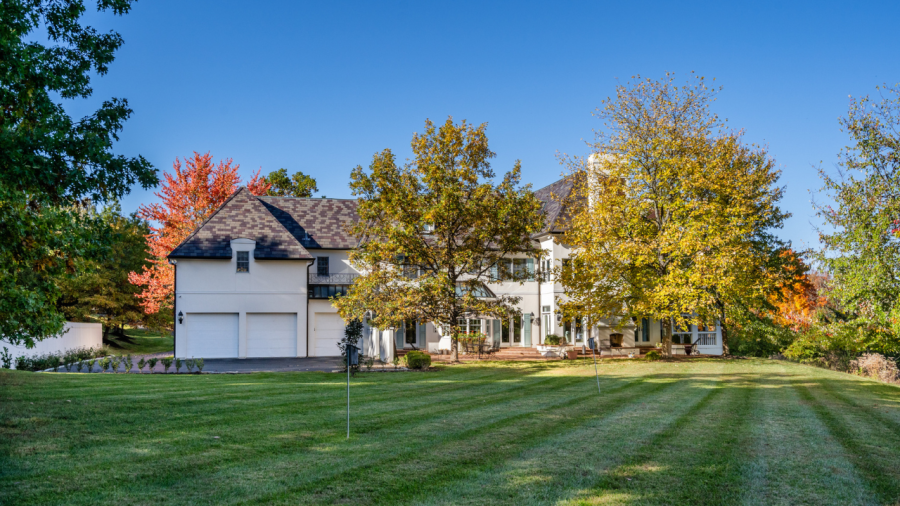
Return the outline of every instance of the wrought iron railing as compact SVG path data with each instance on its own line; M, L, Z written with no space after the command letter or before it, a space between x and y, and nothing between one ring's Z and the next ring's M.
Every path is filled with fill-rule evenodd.
M334 285L346 285L353 284L359 276L359 274L351 273L330 273L326 275L311 273L309 283L311 284Z

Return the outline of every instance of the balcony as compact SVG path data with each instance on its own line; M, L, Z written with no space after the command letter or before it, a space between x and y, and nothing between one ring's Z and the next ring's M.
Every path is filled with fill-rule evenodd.
M359 276L359 274L353 273L332 273L326 274L310 273L309 285L349 285L354 283Z

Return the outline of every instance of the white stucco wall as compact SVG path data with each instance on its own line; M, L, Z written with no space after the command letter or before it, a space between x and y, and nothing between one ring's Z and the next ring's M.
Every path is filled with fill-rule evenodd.
M231 259L176 259L176 277L175 314L183 313L187 319L191 313L231 313L239 315L238 332L238 353L240 358L247 357L247 313L297 313L297 356L304 357L307 349L306 318L307 260L255 260L253 253L256 242L248 239L236 239L230 242L234 253ZM188 322L181 323L175 322L176 331L175 356L187 358ZM250 272L237 273L236 255L237 251L249 251Z
M31 356L49 353L58 353L77 348L100 348L102 344L102 323L88 323L66 322L62 333L58 336L45 339L37 342L34 348L29 349L23 346L14 346L0 340L0 350L5 347L13 359L20 356Z

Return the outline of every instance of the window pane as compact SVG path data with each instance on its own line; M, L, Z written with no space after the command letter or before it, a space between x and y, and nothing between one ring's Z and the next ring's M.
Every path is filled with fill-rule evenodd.
M317 271L317 275L322 276L329 276L329 257L316 257Z
M513 317L513 333L512 335L513 343L521 343L521 333L522 323L520 317Z
M237 251L237 272L249 272L249 252L245 251Z

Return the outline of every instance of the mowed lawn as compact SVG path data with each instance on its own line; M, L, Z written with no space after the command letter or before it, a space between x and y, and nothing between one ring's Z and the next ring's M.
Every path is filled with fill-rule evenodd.
M619 360L600 363L600 394L590 361L553 363L471 364L422 373L363 373L352 380L352 435L345 440L345 375L325 373L289 373L195 376L0 373L0 504L510 504L898 504L900 500L900 388L852 376L788 363L763 360L713 360L660 363Z

